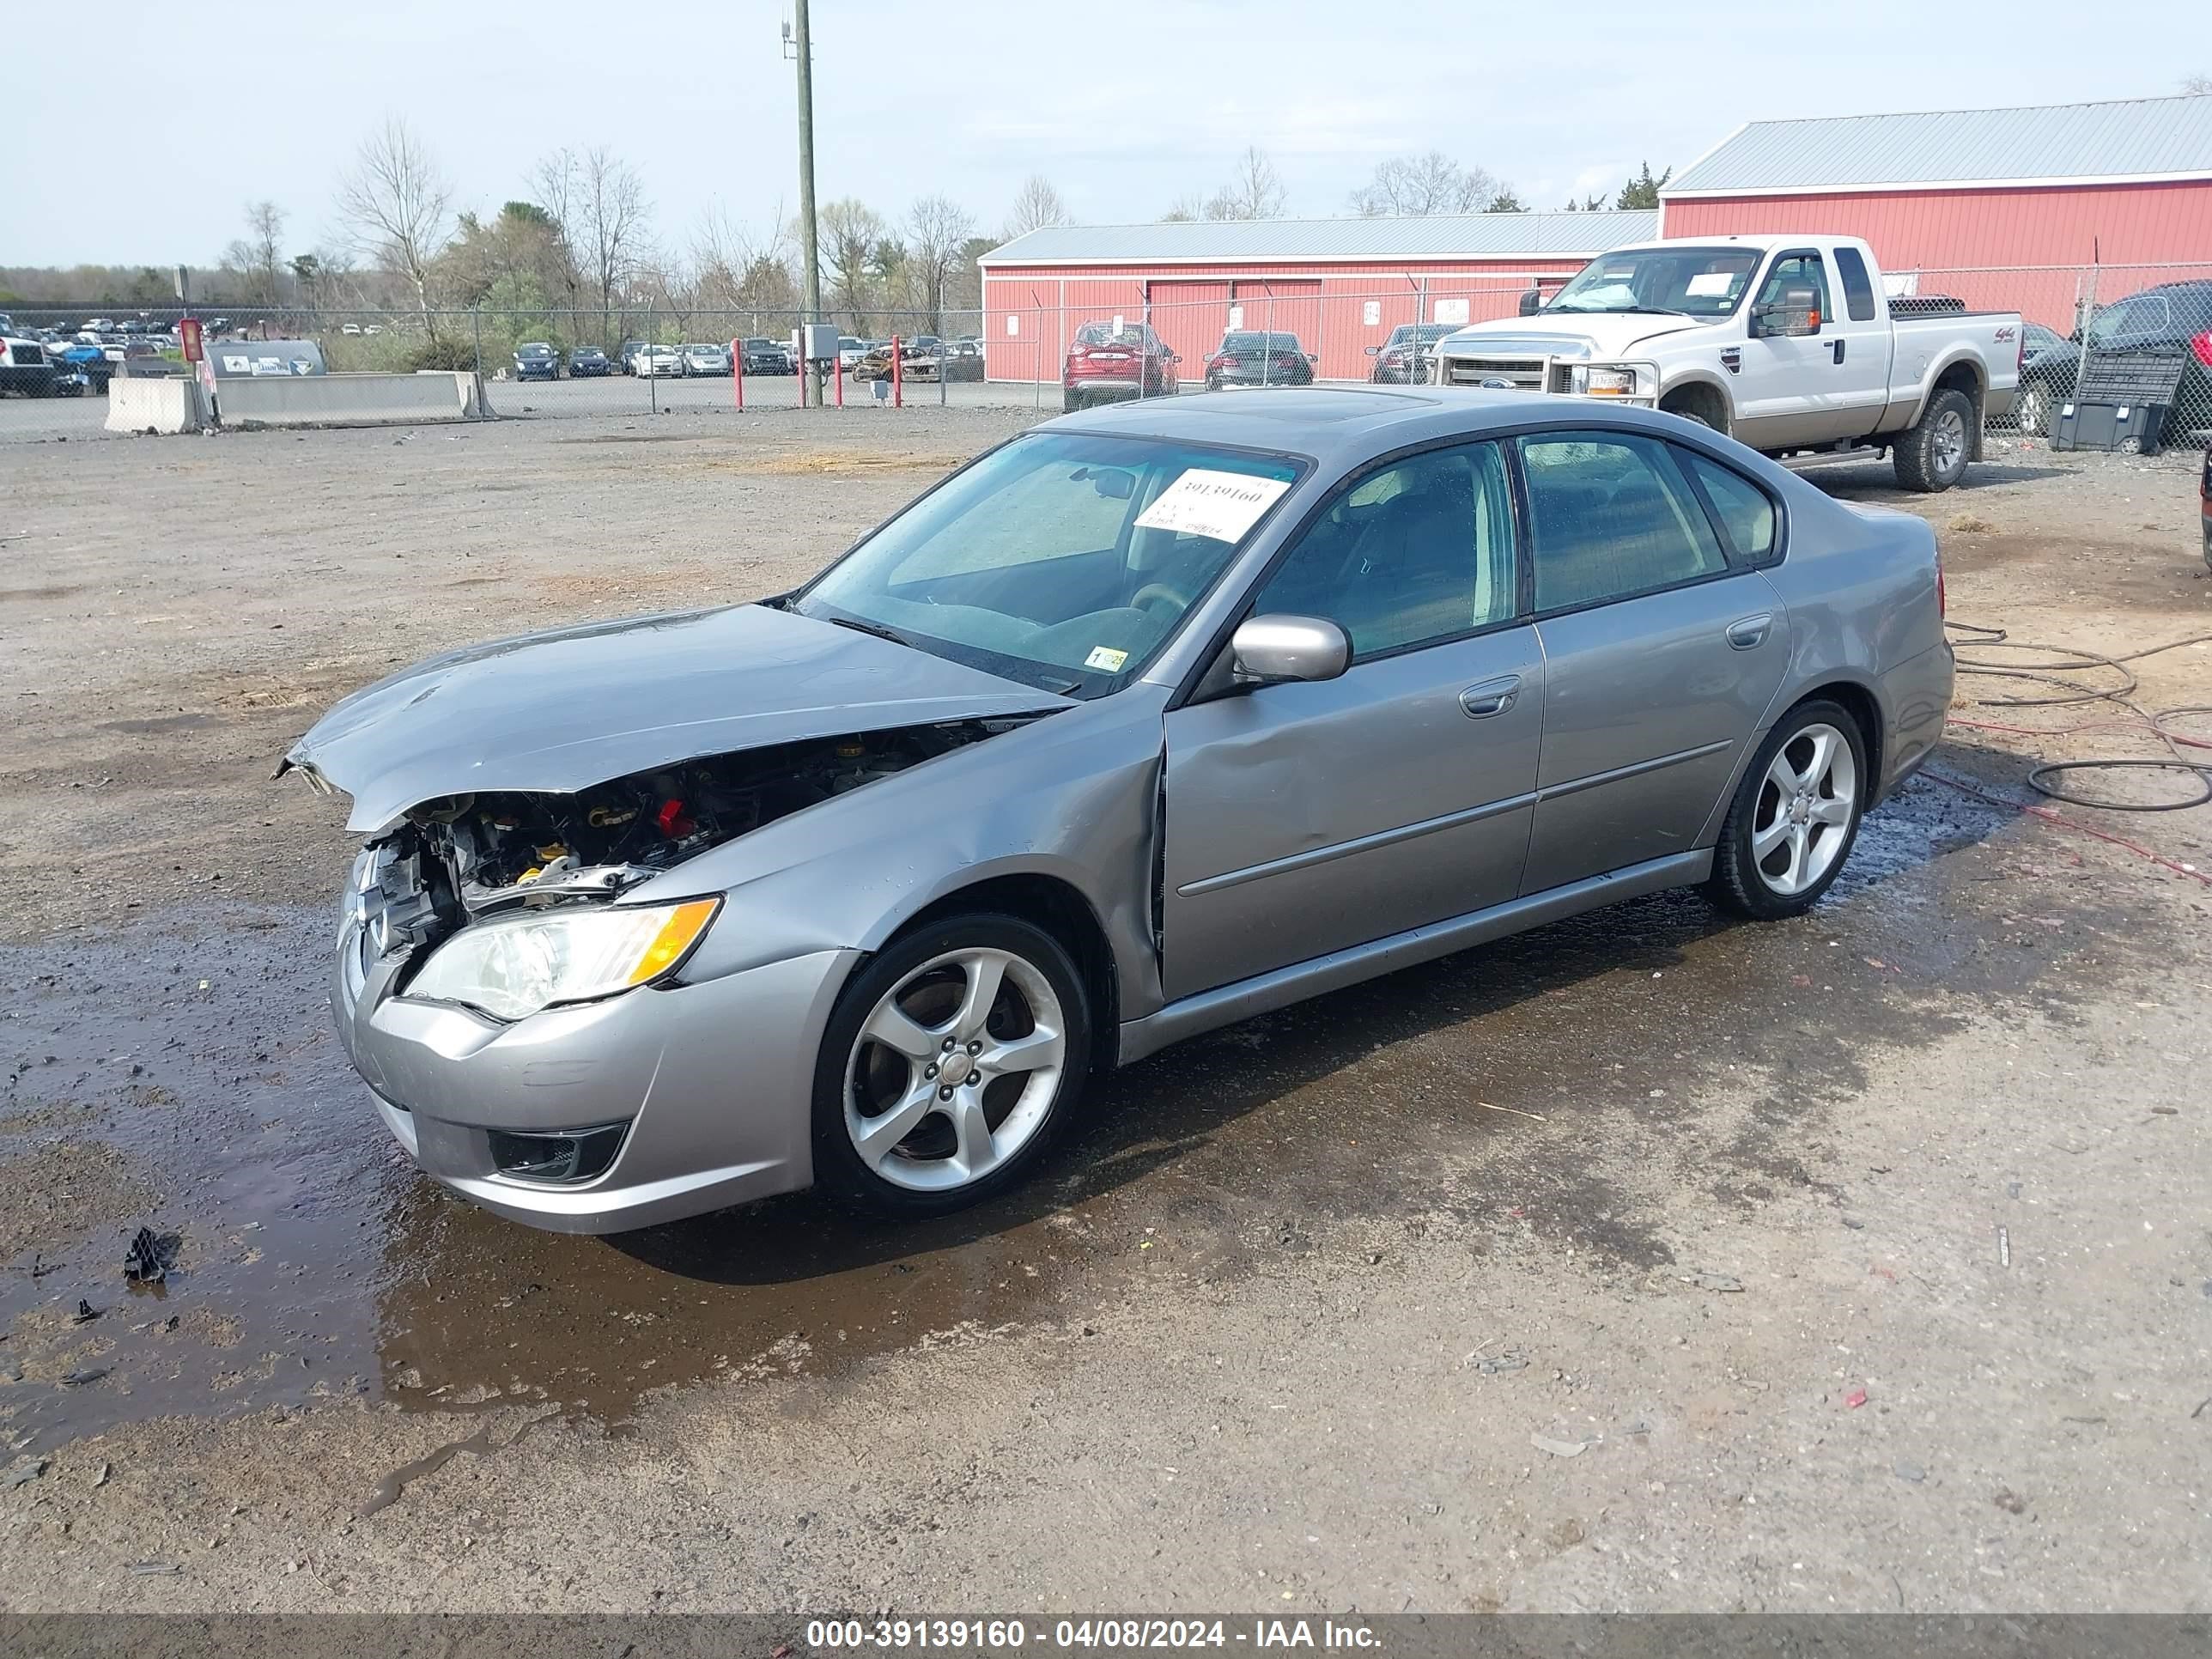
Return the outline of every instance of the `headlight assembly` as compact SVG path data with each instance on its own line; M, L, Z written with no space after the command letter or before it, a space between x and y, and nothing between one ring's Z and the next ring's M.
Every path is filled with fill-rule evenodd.
M1636 395L1638 377L1634 368L1603 367L1577 367L1573 372L1573 390L1579 394L1601 398L1630 398Z
M502 1020L515 1020L553 1005L592 1000L651 982L678 967L707 930L720 904L717 898L662 906L567 906L478 924L459 932L436 950L405 990L408 996L461 1002Z

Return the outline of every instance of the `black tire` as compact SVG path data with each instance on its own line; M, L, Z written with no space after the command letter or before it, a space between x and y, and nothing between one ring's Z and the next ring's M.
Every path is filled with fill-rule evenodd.
M1962 478L1972 457L1975 408L1965 392L1948 388L1933 395L1917 422L1896 441L1893 452L1893 471L1899 487L1918 493L1940 493L1952 487Z
M2041 437L2048 434L2052 399L2048 389L2039 384L2033 383L2021 388L2015 404L2014 416L2016 428L2022 435Z
M1086 407L1086 401L1083 395L1073 390L1065 390L1063 396L1063 412L1076 412Z
M988 1199L1021 1182L1079 1106L1091 1064L1092 1032L1083 980L1068 952L1054 936L1028 921L1003 914L979 912L929 924L896 939L858 971L842 991L826 1027L816 1067L811 1110L816 1181L828 1196L849 1206L890 1218L915 1218L951 1212ZM973 949L1006 952L1040 974L1059 1004L1064 1041L1056 1089L1026 1139L981 1177L964 1184L928 1191L902 1185L872 1170L854 1145L846 1115L848 1065L854 1063L863 1026L881 1000L936 957ZM934 1113L922 1119L901 1149L928 1130L950 1133L945 1117ZM1018 1014L1013 1004L1001 1002L1002 1012ZM906 1157L902 1149L884 1160ZM1012 1074L993 1088L1013 1082Z
M1856 718L1840 705L1822 698L1800 702L1777 722L1746 769L1718 835L1712 872L1705 887L1708 896L1719 908L1753 920L1775 920L1803 913L1824 896L1850 858L1874 782L1868 767L1865 738ZM1753 840L1790 804L1777 795L1769 800L1770 773L1778 757L1820 726L1842 733L1850 750L1851 788L1848 823L1813 827L1815 838L1823 830L1839 829L1841 842L1831 849L1822 845L1826 862L1817 879L1785 892L1762 866ZM1769 850L1770 862L1777 851L1789 856L1786 847Z

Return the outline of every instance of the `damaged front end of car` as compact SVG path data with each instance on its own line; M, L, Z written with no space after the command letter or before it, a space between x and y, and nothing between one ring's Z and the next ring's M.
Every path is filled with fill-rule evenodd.
M407 958L394 992L459 1002L502 1020L548 1006L604 996L674 974L711 921L715 901L623 910L623 928L580 920L580 907L599 908L714 847L1028 721L1023 717L951 721L799 742L691 760L607 781L575 792L501 791L434 798L409 807L397 824L368 842L357 862L343 922L361 934L360 979L376 958ZM483 945L453 951L435 949L474 927ZM308 760L291 763L320 787L329 787Z

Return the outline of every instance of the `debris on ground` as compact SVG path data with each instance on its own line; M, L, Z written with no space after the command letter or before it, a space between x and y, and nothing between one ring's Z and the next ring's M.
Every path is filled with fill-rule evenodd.
M71 1387L88 1385L108 1375L110 1367L93 1367L76 1370L64 1375L58 1380L63 1386Z
M1993 1495L1993 1501L1996 1506L2014 1516L2024 1514L2027 1506L2026 1500L2008 1488L2001 1488Z
M1741 1292L1746 1288L1741 1280L1730 1275L1705 1272L1677 1276L1683 1281L1698 1288L1721 1292Z
M137 1284L157 1284L162 1282L173 1262L176 1241L158 1237L149 1226L141 1225L133 1237L123 1266L126 1279Z
M112 1472L112 1464L103 1461L91 1485L96 1489L104 1486L108 1483Z
M100 1317L103 1310L93 1307L87 1299L80 1298L71 1321L72 1324L82 1325L93 1322Z
M43 1457L21 1460L8 1470L3 1477L0 1477L0 1485L10 1490L18 1489L39 1479L49 1466L48 1460Z
M1925 1481L1927 1472L1924 1468L1912 1462L1901 1460L1893 1464L1893 1473L1901 1480L1915 1484Z
M1843 1403L1846 1409L1856 1409L1864 1405L1869 1396L1866 1390L1861 1389L1853 1390L1844 1395Z
M1588 1443L1566 1441L1540 1435L1532 1435L1531 1443L1535 1448L1555 1456L1565 1458L1577 1456L1587 1449Z
M129 1570L132 1574L141 1576L153 1576L181 1574L183 1569L179 1564L152 1560L145 1560L131 1564Z

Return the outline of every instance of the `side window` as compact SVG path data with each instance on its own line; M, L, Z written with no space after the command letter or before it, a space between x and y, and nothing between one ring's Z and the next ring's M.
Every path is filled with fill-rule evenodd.
M1876 315L1874 290L1864 259L1855 248L1838 246L1835 251L1840 276L1845 295L1849 318L1855 322L1873 320Z
M1822 258L1816 253L1808 252L1788 254L1778 260L1771 270L1755 304L1760 308L1790 303L1794 296L1809 295L1824 324L1832 315Z
M1725 571L1728 563L1703 509L1658 441L1617 432L1547 433L1518 441L1528 485L1535 608L1540 612L1632 596Z
M1673 453L1700 483L1721 520L1735 556L1746 563L1757 565L1772 554L1776 542L1777 514L1772 500L1765 490L1728 467L1694 452L1677 447Z
M1497 445L1483 443L1425 453L1368 475L1348 489L1310 526L1255 598L1255 611L1327 617L1346 629L1357 658L1440 641L1513 617L1518 610L1513 522L1506 469Z

